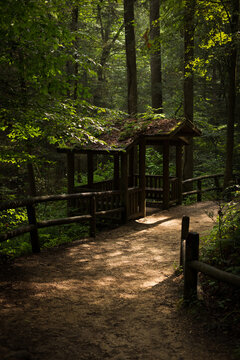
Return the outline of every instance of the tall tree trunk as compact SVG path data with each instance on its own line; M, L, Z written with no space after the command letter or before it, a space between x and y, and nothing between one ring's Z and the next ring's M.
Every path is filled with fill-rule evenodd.
M125 35L126 58L127 66L127 73L128 95L128 111L129 115L133 115L137 113L137 80L136 57L135 41L134 22L134 0L124 0L124 13Z
M195 4L195 0L185 0L184 17L184 114L185 118L193 122L193 73L191 63L194 59L194 20ZM184 166L183 171L183 175L184 179L191 178L193 177L193 143L192 139L190 143L185 149Z
M105 22L103 21L102 6L98 3L98 20L100 24L102 44L102 51L99 63L97 70L97 79L98 77L97 85L94 96L94 103L96 106L100 106L104 107L107 106L106 101L106 93L109 91L106 87L105 68L113 47L120 34L124 27L124 23L120 26L118 30L115 34L111 40L111 28L115 21L113 7L112 9L113 4L111 2L109 5L109 10L107 14L107 21Z
M151 73L151 87L152 107L156 110L157 114L162 112L162 83L161 60L161 56L160 33L160 19L159 21L160 13L160 0L150 0L150 28L151 50L151 57L150 61Z
M67 73L70 79L73 75L74 75L76 79L72 82L71 80L69 81L70 85L70 89L68 91L68 96L73 98L75 100L77 99L78 87L78 81L77 79L79 67L77 62L67 61L66 67L67 69ZM72 20L70 26L70 28L72 32L76 32L78 29L78 23L79 11L78 6L77 6L72 9ZM78 44L77 37L74 42L74 47L77 48Z
M231 44L231 48L229 50L228 75L228 113L227 128L226 151L226 160L224 178L224 187L227 187L230 183L233 177L233 166L234 144L234 130L235 120L236 98L236 75L237 57L237 53L236 36L238 32L239 20L239 0L231 0L232 7L231 22L231 31L233 40Z

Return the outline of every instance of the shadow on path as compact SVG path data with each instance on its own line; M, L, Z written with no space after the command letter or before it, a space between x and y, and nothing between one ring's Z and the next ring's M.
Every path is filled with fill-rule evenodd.
M230 359L225 346L214 337L214 341L187 322L178 309L178 305L181 298L181 279L174 276L174 263L178 261L181 218L183 214L191 213L191 221L196 231L210 228L211 221L206 217L203 204L189 208L179 207L153 214L143 219L131 222L119 228L99 234L95 240L88 239L55 249L45 251L40 254L18 259L10 266L2 267L0 274L0 320L2 325L0 335L0 359L10 350L28 350L34 360L98 359L131 360L137 359L148 360L173 360L212 359L219 360ZM214 209L213 203L207 203L205 208Z

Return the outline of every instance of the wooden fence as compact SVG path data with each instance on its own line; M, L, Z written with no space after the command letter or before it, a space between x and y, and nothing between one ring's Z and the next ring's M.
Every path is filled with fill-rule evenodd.
M223 178L223 174L212 174L214 175L209 175L197 177L189 179L182 181L183 189L185 184L192 184L194 189L190 191L186 191L180 194L180 188L179 184L180 180L176 177L170 175L169 180L170 190L169 197L169 205L179 202L181 195L184 196L197 195L197 201L202 201L202 197L203 193L211 191L216 191L218 195L222 191L223 187L220 183ZM163 175L148 175L148 173L145 177L146 181L145 188L147 202L159 204L163 202ZM84 185L75 187L75 192L89 191L106 191L114 189L114 184L113 180L107 180L99 182L93 184L91 190L88 187L88 185ZM133 184L135 188L139 188L139 175L134 175ZM131 183L131 178L129 176L129 187Z
M188 232L189 218L185 216L182 220L181 244L180 257L180 264L183 263L184 279L184 301L190 301L197 297L198 272L200 272L220 281L233 285L231 286L240 287L240 276L235 275L221 270L207 264L203 262L199 261L199 234L194 232Z
M185 184L192 184L196 186L196 189L189 191L183 192L182 194L183 196L187 196L196 194L197 196L197 201L200 202L202 201L202 194L206 192L212 191L216 191L220 194L221 190L222 192L223 187L220 183L220 179L225 175L222 174L212 174L214 175L209 175L197 177L189 179L182 181L183 189ZM211 181L212 180L214 181L214 185L211 185L203 188L203 183Z
M17 228L0 235L0 243L29 231L33 252L40 252L38 234L38 229L47 227L80 222L89 222L90 226L90 236L95 236L96 230L96 218L102 216L109 216L114 217L114 214L119 215L124 219L132 219L142 215L142 189L137 186L139 181L138 176L135 176L135 187L129 188L125 200L125 206L123 206L122 195L121 190L104 190L113 187L113 181L107 181L95 184L98 191L87 191L87 188L81 188L82 192L71 194L53 195L33 197L20 201L13 201L0 204L0 211L23 207L27 209L28 224ZM68 213L68 217L56 219L37 221L35 205L52 201L62 201L64 200L68 202L68 208L74 210ZM197 200L201 201L203 192L214 190L220 191L219 178L223 176L222 174L216 174L185 180L183 183L197 182L197 189L192 191L183 193L184 196L197 194ZM162 176L154 175L146 175L146 199L151 199L156 202L162 202L163 197L162 180ZM179 179L170 176L170 185L169 204L172 204L178 200L179 196ZM202 189L202 182L210 179L214 179L215 186Z
M121 206L120 191L107 191L103 192L95 192L85 193L69 194L53 195L33 197L20 201L13 201L0 204L0 211L25 207L27 211L28 221L28 225L22 226L0 235L0 242L2 242L25 233L30 233L31 244L33 253L37 253L40 252L38 229L47 227L88 221L90 224L90 236L95 237L96 231L96 220L97 216L102 216L115 213L122 214L125 208ZM54 201L79 201L81 200L84 205L85 213L81 215L73 216L69 216L65 218L37 221L35 206L36 204Z

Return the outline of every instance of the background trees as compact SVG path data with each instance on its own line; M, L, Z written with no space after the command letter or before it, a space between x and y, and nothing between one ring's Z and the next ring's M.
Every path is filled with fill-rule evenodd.
M10 0L0 4L2 16L0 22L0 96L1 100L0 119L0 159L1 163L0 174L3 184L7 172L11 175L13 192L24 184L26 164L32 162L38 167L40 179L46 161L57 161L56 151L53 146L82 141L91 141L106 122L119 115L119 110L132 113L145 112L151 104L156 108L163 107L165 116L189 116L203 132L203 137L194 143L194 172L198 174L225 170L225 183L229 182L233 171L239 171L239 120L237 116L240 107L239 94L239 0L229 2L224 0L208 1L201 0L176 2L171 0L164 1L152 0L136 1L104 0L91 1L83 0L66 1L54 0L42 1ZM134 79L131 96L131 109L128 105L127 84ZM133 47L126 62L125 45ZM128 75L126 63L131 63L134 75ZM131 34L131 39L125 43L124 20L127 34ZM151 73L154 92L151 94ZM136 62L134 58L134 47L136 52ZM8 191L3 186L2 193Z

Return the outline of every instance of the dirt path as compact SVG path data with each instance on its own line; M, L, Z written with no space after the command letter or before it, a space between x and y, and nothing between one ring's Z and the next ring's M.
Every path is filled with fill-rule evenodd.
M204 212L214 210L214 205L209 202L185 207L181 206L157 213L140 220L131 222L115 230L102 233L93 241L78 241L66 247L46 251L40 254L18 259L14 264L2 268L0 278L0 319L1 323L0 344L0 359L4 358L9 350L27 350L33 360L92 360L96 359L133 360L137 359L148 360L223 360L230 359L228 348L224 341L204 332L188 320L179 310L178 304L181 294L181 286L178 279L174 274L174 263L178 264L181 215L189 215L191 219L190 228L202 234L212 226L212 221Z

